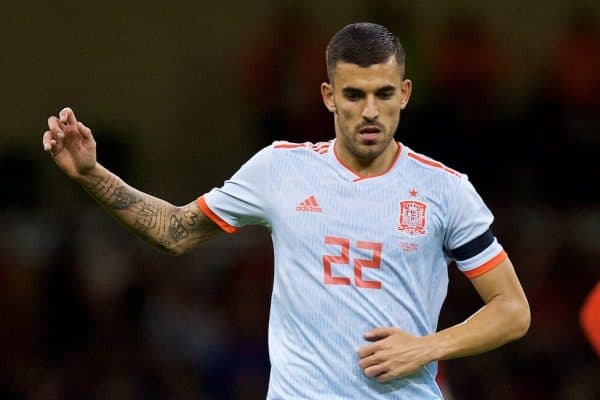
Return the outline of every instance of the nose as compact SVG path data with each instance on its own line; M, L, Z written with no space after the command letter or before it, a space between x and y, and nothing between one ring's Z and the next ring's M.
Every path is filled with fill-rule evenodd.
M379 113L374 96L367 96L365 106L362 113L363 118L364 118L369 121L375 120L378 117Z

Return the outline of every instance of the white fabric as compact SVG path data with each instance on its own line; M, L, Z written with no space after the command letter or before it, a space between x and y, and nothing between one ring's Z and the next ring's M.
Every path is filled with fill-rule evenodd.
M271 371L268 399L440 399L441 393L435 382L437 363L430 363L415 375L383 384L365 376L358 364L357 348L367 344L362 334L375 327L396 327L415 335L427 335L436 331L439 312L447 292L449 251L469 242L488 230L494 218L466 177L438 166L433 166L409 156L410 148L401 145L400 155L390 170L381 176L362 179L339 162L334 151L335 141L314 145L309 143L296 147L286 142L277 142L256 154L221 188L217 188L204 195L208 208L223 220L236 227L252 224L264 225L271 230L275 259L274 283L269 324L269 340ZM503 248L496 241L480 254L458 264L462 270L469 271L501 252ZM327 265L330 269L330 279L344 284L327 284ZM377 248L381 249L379 267L368 267L377 263ZM347 249L347 261L342 255Z

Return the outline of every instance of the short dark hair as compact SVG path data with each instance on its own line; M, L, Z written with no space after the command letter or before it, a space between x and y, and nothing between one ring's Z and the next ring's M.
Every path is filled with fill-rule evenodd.
M327 73L330 80L332 79L333 70L338 62L346 62L355 64L361 67L368 67L371 65L385 62L390 56L395 55L398 65L403 67L405 63L405 55L404 50L398 38L385 27L377 24L364 22L347 25L335 34L330 41L327 47L326 53Z

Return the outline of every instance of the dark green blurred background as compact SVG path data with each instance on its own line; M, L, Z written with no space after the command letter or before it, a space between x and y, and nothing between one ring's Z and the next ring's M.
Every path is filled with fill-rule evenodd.
M498 218L493 228L515 264L533 308L532 328L525 339L488 354L443 363L441 379L449 399L600 399L600 362L580 330L577 314L586 294L600 277L600 211L597 156L600 142L600 2L559 0L442 2L428 0L414 1L227 2L171 1L96 2L34 1L4 2L0 16L0 224L4 236L0 246L0 399L264 399L267 383L266 324L272 277L270 241L267 232L250 228L230 237L224 234L190 254L176 259L157 252L124 230L56 169L40 145L47 118L69 105L95 133L100 161L136 187L181 206L222 182L258 149L276 139L320 141L333 138L332 121L320 100L319 85L325 78L324 49L332 34L349 22L370 21L386 25L399 36L407 51L407 76L414 81L414 96L401 121L396 139L469 175ZM451 284L439 327L460 322L481 305L470 283L450 266Z

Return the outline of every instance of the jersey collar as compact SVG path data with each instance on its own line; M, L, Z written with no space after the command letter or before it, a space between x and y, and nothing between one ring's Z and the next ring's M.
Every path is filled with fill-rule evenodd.
M338 170L341 170L342 174L353 182L358 182L372 179L381 177L385 175L389 172L396 166L399 159L403 151L403 147L401 143L397 141L398 149L396 155L394 159L388 168L380 174L371 176L362 176L358 173L353 170L339 159L336 153L335 149L336 139L332 139L332 145L328 149L327 154L332 160L336 166Z

